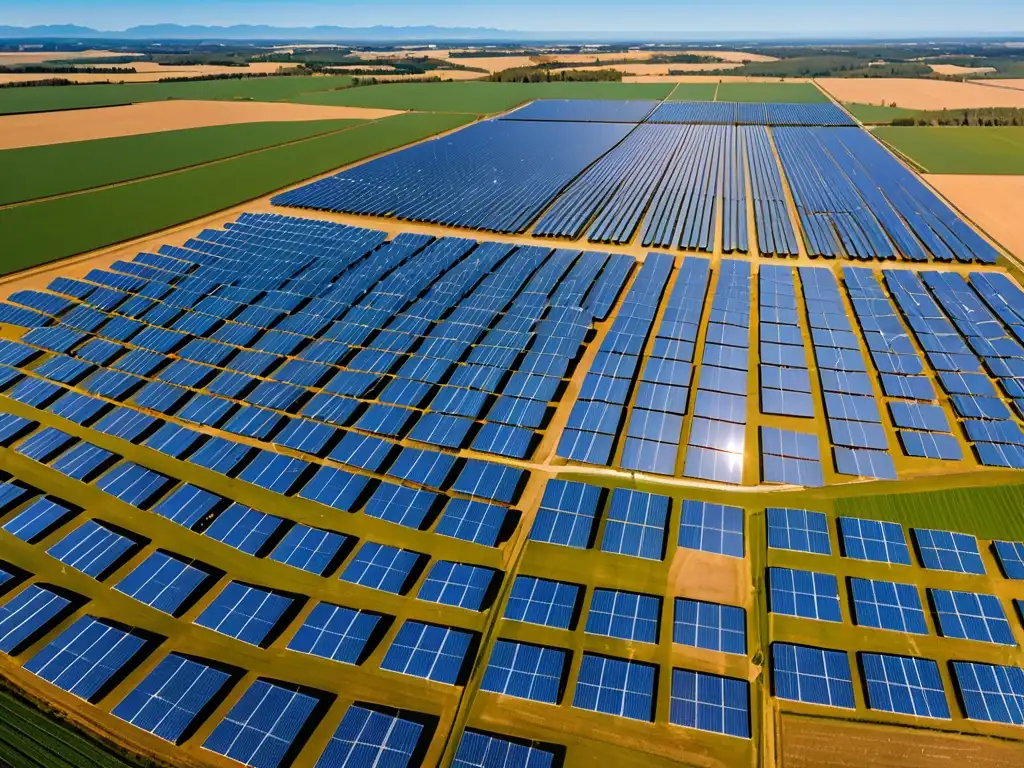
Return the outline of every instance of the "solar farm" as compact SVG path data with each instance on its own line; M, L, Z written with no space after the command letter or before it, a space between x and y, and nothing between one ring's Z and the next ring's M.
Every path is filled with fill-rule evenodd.
M1024 765L1024 295L1016 262L835 103L540 100L368 160L183 228L4 281L0 332L0 671L18 695L47 704L77 726L159 765L272 768L685 766L933 766L937 758L981 766ZM0 763L38 765L48 748L13 728L0 729Z

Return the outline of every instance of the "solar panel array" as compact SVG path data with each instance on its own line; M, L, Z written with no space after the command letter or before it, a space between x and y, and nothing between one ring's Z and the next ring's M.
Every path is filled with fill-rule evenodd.
M998 252L837 105L691 102L540 101L495 118L408 148L273 198L278 205L403 219L496 232L588 240L594 242L704 251L745 252L750 250L748 198L753 200L753 225L760 256L806 254L829 258L929 260L994 263ZM792 192L802 232L799 239L787 205L787 188Z
M579 755L681 754L695 745L720 764L748 764L760 748L768 709L916 726L1013 738L1003 727L1024 725L1024 681L1017 638L1024 638L1024 542L835 515L827 498L799 488L1021 463L1024 293L1002 272L834 268L652 253L642 262L617 254L378 231L261 213L75 279L57 278L47 289L18 291L0 306L0 322L27 324L21 341L0 340L0 448L6 474L0 477L0 651L25 672L86 703L134 739L156 738L200 763L214 753L247 765L563 765ZM713 219L744 221L748 195L759 212L758 236L786 249L785 203L770 133L764 127L645 125L590 167L610 169L644 133L719 132ZM589 125L626 131L621 109L594 104ZM571 127L565 103L537 119L501 122ZM581 201L625 190L595 173ZM754 155L765 162L749 193L741 169ZM711 237L740 243L747 230L728 226ZM639 196L622 209L646 211L659 198ZM578 213L585 232L609 209ZM740 497L725 486L775 485ZM668 175L674 166L662 157L648 177ZM742 108L745 120L773 112Z

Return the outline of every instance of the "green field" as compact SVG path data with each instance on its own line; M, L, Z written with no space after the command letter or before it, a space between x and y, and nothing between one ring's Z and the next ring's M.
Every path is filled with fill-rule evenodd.
M127 768L141 763L127 761L55 718L47 715L5 689L0 688L0 765L11 768Z
M830 99L812 83L756 82L724 82L719 84L716 100L722 102L758 102L781 103L827 103Z
M718 82L710 82L706 83L678 83L668 98L673 101L713 101L718 87Z
M947 174L992 174L1013 175L1024 174L1024 126L989 127L960 126L940 127L921 126L907 127L895 126L875 128L874 134L930 173Z
M0 205L32 200L138 179L242 154L358 125L363 121L351 120L281 123L258 123L210 127L24 148L0 151L0 165L5 171L0 177Z
M548 83L498 83L469 81L448 83L405 83L385 84L335 91L304 94L296 97L292 101L311 104L365 107L474 114L491 114L508 110L527 101L538 99L647 99L660 100L668 96L674 84L648 83L585 82Z
M293 98L304 93L348 87L352 82L352 78L343 76L294 76L214 80L191 82L110 84L0 88L0 114L11 114L112 106L169 99L278 101Z
M835 510L838 515L895 522L908 526L948 530L969 533L985 539L1024 540L1024 517L1019 513L1024 507L1024 485L1015 485L945 490L923 493L870 496L836 500Z
M915 110L893 107L850 103L843 105L853 116L865 124L872 125L889 125L893 120L906 117L911 117L919 113Z
M80 194L0 210L0 242L4 243L5 257L0 272L5 274L130 239L213 213L364 158L468 123L464 116L409 114L361 125L348 130L159 177Z

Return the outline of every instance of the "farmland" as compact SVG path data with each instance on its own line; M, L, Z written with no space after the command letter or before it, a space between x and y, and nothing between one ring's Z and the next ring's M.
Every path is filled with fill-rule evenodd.
M1015 126L999 127L929 127L897 127L876 128L875 135L922 167L927 173L942 174L998 174L1015 175L1024 174L1024 127Z
M1014 685L1023 664L1024 543L1024 297L1015 249L886 149L811 82L539 83L458 82L261 92L281 104L410 111L376 120L238 124L0 151L12 178L0 181L4 287L0 299L0 667L13 685L126 751L106 751L0 693L0 740L39 765L118 768L126 761L199 767L322 768L390 760L405 766L696 768L829 765L866 768L888 754L925 768L924 755L987 767L1012 763L1024 746L1014 714L979 707L975 689L997 673ZM912 157L932 155L992 168L994 134L964 129L879 128L875 135Z

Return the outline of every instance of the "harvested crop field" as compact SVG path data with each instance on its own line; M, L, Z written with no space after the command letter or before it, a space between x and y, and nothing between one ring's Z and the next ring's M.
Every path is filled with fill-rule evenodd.
M46 52L0 52L0 65L35 64L51 61L82 60L87 63L89 59L126 56L142 56L142 54L124 53L105 50L89 50L91 51L69 52L52 51Z
M283 103L212 101L163 101L97 109L0 116L0 150L205 127L252 123L279 122L302 122L328 120L374 120L398 114L393 110Z
M135 64L113 65L101 65L105 68L113 68L127 70L120 73L71 73L61 72L57 74L4 72L0 74L0 84L15 83L28 83L51 79L56 77L78 83L131 83L156 82L170 78L196 78L217 75L276 74L282 69L290 69L297 65L271 63L267 62L252 63L244 67L211 65L182 66L178 65L161 65L150 62L139 62ZM135 72L127 71L134 68Z
M977 737L889 727L877 724L862 724L789 715L783 715L781 723L781 755L780 768L876 768L880 766L900 766L904 768L931 768L937 765L959 765L974 768L999 768L1024 763L1024 744Z
M964 175L927 175L926 180L967 216L1014 255L1024 258L1024 176Z
M684 63L650 64L638 63L636 64L612 64L597 66L582 66L574 68L581 71L615 70L631 76L667 76L674 72L698 72L712 71L735 68L743 65L739 63Z
M949 64L929 64L932 71L940 75L953 76L962 76L979 75L997 71L992 67L971 67Z
M976 83L904 78L820 78L815 82L838 101L868 104L894 104L898 107L922 110L938 110L947 108L1010 107L1024 107L1024 93L1010 88L989 86Z

